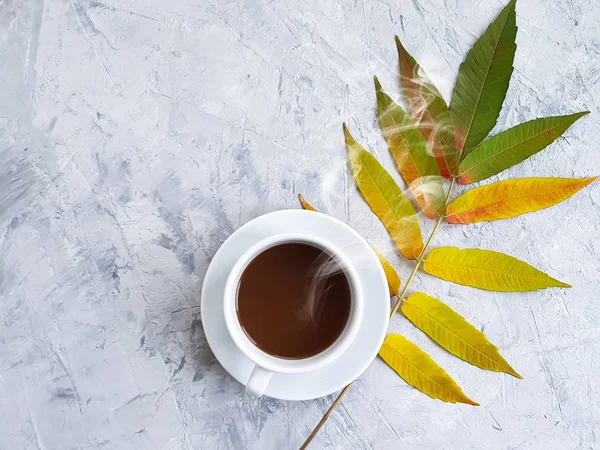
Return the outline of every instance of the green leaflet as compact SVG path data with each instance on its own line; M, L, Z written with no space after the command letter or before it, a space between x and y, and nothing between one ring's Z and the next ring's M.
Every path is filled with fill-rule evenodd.
M458 183L467 184L485 179L519 163L548 146L568 129L575 121L589 113L587 111L569 115L535 119L516 126L501 133L483 142L469 153L461 163L459 167L459 176Z
M377 77L374 77L378 109L378 115L381 129L390 151L396 162L398 169L424 213L431 219L443 211L445 197L440 172L435 158L425 139L418 129L415 123L382 89Z
M457 164L457 151L455 146L452 119L445 101L440 93L425 72L415 60L406 50L397 36L395 36L396 45L398 50L402 93L408 106L409 110L421 133L433 151L439 167L441 175L445 178L456 174Z
M495 125L502 106L513 70L513 61L516 48L515 40L517 29L516 25L515 0L512 0L501 12L477 41L467 55L460 67L453 93L450 108L453 113L457 136L457 140L463 144L458 148L469 150L481 142L489 133Z

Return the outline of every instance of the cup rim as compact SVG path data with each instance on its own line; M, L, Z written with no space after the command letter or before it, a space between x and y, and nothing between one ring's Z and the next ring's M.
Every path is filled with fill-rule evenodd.
M260 240L241 255L234 265L227 278L224 295L224 312L227 329L234 343L249 359L262 368L278 373L299 373L314 370L324 366L332 362L346 350L356 335L362 319L363 305L363 296L362 289L356 269L347 256L336 246L316 236L305 233L281 233ZM308 358L298 359L285 359L268 354L256 346L249 338L243 330L239 322L236 309L237 289L241 275L251 261L261 253L266 250L277 245L294 242L303 242L317 247L333 256L344 270L349 282L351 293L351 308L349 317L343 331L331 345L321 352Z

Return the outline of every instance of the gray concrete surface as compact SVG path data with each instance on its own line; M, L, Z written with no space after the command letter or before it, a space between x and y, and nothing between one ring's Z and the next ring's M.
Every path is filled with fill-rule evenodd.
M259 0L255 1L1 0L0 5L0 399L0 449L296 449L333 399L293 403L244 397L243 388L218 365L206 343L199 314L199 290L210 259L227 236L241 224L265 212L298 206L296 194L302 192L316 207L346 221L384 251L405 279L412 265L398 257L388 236L356 191L344 161L342 122L347 120L356 137L396 174L375 120L372 76L376 73L389 93L398 94L397 58L393 38L397 33L448 98L459 64L469 48L503 4L500 0L324 1ZM419 273L413 286L447 302L488 335L525 380L480 370L451 356L398 316L391 326L425 348L482 407L442 404L415 391L378 360L361 377L314 442L314 449L517 448L598 449L600 436L600 275L600 187L597 183L558 207L496 223L442 227L434 243L494 249L515 255L575 287L523 294L489 293L447 283ZM517 5L519 30L515 73L497 129L537 117L586 110L592 111L550 148L501 176L583 176L599 174L600 104L600 3L588 0L520 0Z

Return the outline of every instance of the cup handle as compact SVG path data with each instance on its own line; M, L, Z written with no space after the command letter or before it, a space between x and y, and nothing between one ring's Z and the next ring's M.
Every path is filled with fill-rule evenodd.
M256 364L246 385L246 391L255 396L259 397L263 395L266 390L269 383L273 375L273 372L267 370L257 365Z

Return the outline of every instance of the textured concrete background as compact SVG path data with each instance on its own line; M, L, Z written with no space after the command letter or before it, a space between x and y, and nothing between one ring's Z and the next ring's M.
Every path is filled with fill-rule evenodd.
M372 76L376 73L389 93L398 93L397 59L393 38L397 33L448 97L460 62L472 43L502 6L502 1L415 0L409 1L275 0L235 1L1 0L0 5L0 389L0 449L278 449L298 447L333 399L293 403L244 397L242 386L225 373L207 347L199 314L199 291L209 260L230 233L247 220L273 210L296 207L298 191L319 208L348 222L389 256L405 279L412 265L396 256L391 240L356 191L345 165L341 122L347 119L356 137L395 171L375 121ZM469 448L598 448L600 437L600 269L600 187L597 183L559 207L501 222L442 228L434 243L498 249L527 261L575 287L519 295L485 292L446 283L420 273L413 286L447 302L486 333L525 380L480 370L449 355L399 316L391 326L425 348L482 407L441 404L415 391L378 360L360 378L315 441L314 448L334 449ZM600 138L600 3L592 0L520 0L517 7L519 29L515 73L497 129L540 116L592 110L548 149L501 176L584 176L600 173L598 146Z

